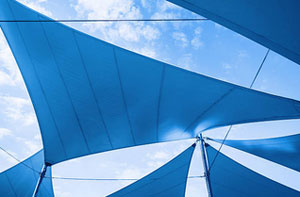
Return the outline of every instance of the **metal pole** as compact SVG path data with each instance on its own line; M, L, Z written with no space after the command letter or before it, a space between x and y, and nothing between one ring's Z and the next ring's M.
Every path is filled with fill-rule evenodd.
M204 174L206 181L206 185L208 193L208 196L211 197L213 196L211 190L212 192L211 188L209 174L207 158L205 146L205 142L204 141L201 133L200 132L199 138L201 151L202 153L202 158L204 170Z
M33 197L36 197L38 193L40 186L44 177L45 176L48 165L44 164L42 169L42 173L41 171L40 176L36 185L33 195Z

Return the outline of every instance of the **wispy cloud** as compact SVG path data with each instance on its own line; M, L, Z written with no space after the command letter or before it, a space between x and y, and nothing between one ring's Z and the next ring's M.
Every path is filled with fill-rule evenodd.
M248 55L247 51L243 50L238 50L236 53L236 54L235 58L230 61L230 63L226 62L222 63L222 67L225 71L225 74L232 74L232 72L234 72L242 65L245 60L249 59L249 53Z
M195 64L193 60L193 55L190 53L185 53L187 54L183 54L178 60L178 65L180 65L180 67L181 67L188 70L193 70L193 69L195 66Z
M82 17L90 19L142 19L143 15L141 12L139 7L135 4L133 0L112 0L108 1L90 0L78 0L74 7L79 17ZM123 22L121 23L107 23L87 24L85 25L91 32L98 31L101 33L105 40L112 42L116 42L121 39L126 41L133 42L138 42L142 39L149 40L154 40L159 38L160 32L154 25L141 22L129 22L127 23Z
M164 0L158 0L157 3L156 7L160 10L158 11L164 12L172 10L178 11L179 9L183 9L182 8L174 4Z
M6 153L4 151L0 150L0 158L1 158L0 160L8 162L10 164L17 164L17 161L10 156ZM16 157L17 157L17 154L14 152L10 150L9 149L9 153ZM0 171L0 172L9 166L2 166L1 164Z
M53 181L54 186L55 190L55 196L71 197L74 196L69 192L64 191L64 189L63 189L58 185L60 184L56 185L56 183L55 185L56 181Z
M33 109L30 101L31 100L18 97L8 96L0 96L0 105L2 108L1 113L10 121L17 123L17 122L21 123L21 125L25 126L29 126L33 124L37 121L36 118L35 114L33 113Z
M47 9L45 5L42 5L47 2L49 1L47 0L17 0L29 7L47 16L53 17L51 16L53 16L52 12Z
M29 139L21 137L16 137L16 140L21 143L23 143L26 147L26 153L30 155L35 153L42 149L42 145L41 140L33 139Z
M155 49L153 47L149 47L145 46L145 47L134 49L132 50L140 54L153 58L155 58L157 54L156 53Z
M131 165L130 167L122 168L124 169L115 171L115 176L122 179L139 179L146 175L145 169L141 168L137 166ZM125 186L130 184L135 181L129 181L125 180L120 182L121 185L124 186Z
M172 153L166 151L166 150L163 150L155 152L151 153L148 153L147 156L149 159L149 161L147 163L148 166L154 168L158 168L165 164L167 160L169 160L172 155Z
M203 31L201 27L197 27L194 31L194 36L192 40L191 41L191 45L192 45L194 49L198 49L203 46L204 46L203 41L202 43L201 37L202 31Z
M223 63L222 66L223 70L224 69L226 74L229 74L231 69L232 69L232 65L227 63Z
M22 78L19 70L14 59L10 49L4 36L2 31L0 29L0 86L4 85L7 86L15 86L20 84L21 81L22 83Z
M6 128L0 128L0 139L6 136L10 136L12 134L11 130L10 130Z
M188 46L188 40L186 35L182 32L174 32L172 35L173 39L174 39L176 44L184 48Z

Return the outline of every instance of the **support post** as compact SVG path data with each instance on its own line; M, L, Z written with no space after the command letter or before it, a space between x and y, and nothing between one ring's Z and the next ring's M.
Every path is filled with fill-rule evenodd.
M206 181L206 185L208 193L208 196L211 197L213 196L212 193L210 181L208 165L208 161L206 153L205 144L204 140L202 136L202 133L200 133L199 135L200 149L201 147L202 158L204 170L204 174Z
M38 193L40 186L45 175L47 170L47 167L50 165L44 164L41 172L37 183L33 194L33 197L36 197Z

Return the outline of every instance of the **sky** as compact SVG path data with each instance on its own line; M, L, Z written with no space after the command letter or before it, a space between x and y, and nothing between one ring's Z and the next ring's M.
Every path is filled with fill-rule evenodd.
M133 22L111 23L66 23L68 25L93 36L119 46L185 69L243 86L249 87L267 51L266 48L246 38L211 21L203 21L199 22ZM0 34L0 145L22 161L42 148L42 143L38 125L34 110L24 83L12 54L1 31ZM196 140L187 140L142 146L107 152L88 156L64 162L53 166L53 176L58 177L113 178L140 178L156 169L183 151ZM125 19L158 18L202 18L201 16L162 0L61 0L18 0L22 3L55 19ZM253 87L254 89L294 99L300 100L300 66L285 58L271 51ZM300 121L295 120L275 121L270 122L235 125L229 135L227 139L256 139L281 136L300 133ZM53 179L55 196L105 196L131 183L127 181L76 181ZM224 146L224 152L238 161L267 176L273 169L277 169L275 174L279 175L286 172L286 169L264 160L260 160L246 153L241 153ZM189 179L186 194L186 196L207 196L205 181L202 177L198 179ZM199 147L197 147L191 164L190 175L203 175L203 169ZM0 172L18 163L0 150ZM223 138L228 127L224 127L207 131L203 135L215 138ZM279 176L274 178L279 182L289 185L300 180L298 172L293 172L295 176L287 180ZM265 166L263 171L258 169L261 166Z

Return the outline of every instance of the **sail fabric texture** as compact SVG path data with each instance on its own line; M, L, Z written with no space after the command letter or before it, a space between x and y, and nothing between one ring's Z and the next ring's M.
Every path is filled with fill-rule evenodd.
M251 0L253 1L245 0L228 0L224 1L220 0L167 0L173 3L183 7L216 22L253 40L274 51L299 64L300 64L300 28L299 24L300 12L299 14L300 1L296 0L288 0L290 1L282 0L273 1Z
M21 196L24 197L32 197L40 175L39 173L41 172L44 164L44 154L43 150L42 150L20 163L5 171L0 174L0 196L11 197ZM49 197L54 196L51 175L51 167L48 167L45 176L49 178L43 178L41 185L37 194L38 197Z
M263 176L253 171L238 163L226 156L220 152L212 167L210 169L209 174L212 193L212 196L216 197L227 196L233 197L248 196L256 196L260 197L267 196L280 197L284 196L295 197L300 195L300 192L294 190L274 181ZM207 144L206 149L209 165L210 167L217 153L217 150Z
M94 38L57 22L23 22L4 23L0 24L9 44L23 76L37 116L42 136L46 162L52 164L81 156L127 147L152 143L196 137L199 132L216 127L234 124L251 122L300 118L300 105L298 101L280 97L248 89L178 68L137 54ZM12 0L1 0L0 5L0 20L52 20Z
M265 139L253 140L226 140L224 144L244 151L252 154L269 160L287 167L291 168L295 170L300 171L300 134L295 134L297 135L293 135L282 137ZM217 140L211 139L218 142L222 142L222 140Z
M148 197L152 196L163 197L169 196L184 197L185 193L187 180L190 164L196 144L194 144L170 161L158 169L148 175L124 188L108 196L111 197L116 197L120 196L124 197L128 196L129 197L138 197L143 196Z

